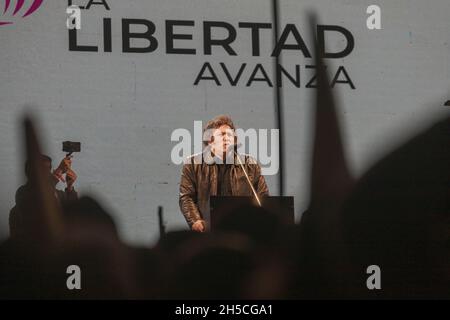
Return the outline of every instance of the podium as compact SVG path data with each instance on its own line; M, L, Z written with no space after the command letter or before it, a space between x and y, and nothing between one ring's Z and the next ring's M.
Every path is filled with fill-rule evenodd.
M260 207L254 197L246 196L210 196L210 212L209 217L210 221L207 221L210 231L214 231L223 219L229 214L244 207L248 208L249 206ZM294 197L290 196L269 196L267 197L261 197L260 199L262 207L266 211L275 215L279 218L280 222L284 224L295 224L294 203ZM241 213L245 215L245 212Z

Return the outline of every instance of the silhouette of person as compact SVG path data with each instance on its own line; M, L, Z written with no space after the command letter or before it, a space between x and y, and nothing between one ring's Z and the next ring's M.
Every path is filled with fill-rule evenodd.
M9 218L10 232L10 236L13 237L20 236L26 234L28 229L33 227L34 222L32 211L33 210L32 195L33 189L30 182L30 165L29 161L26 161L25 168L25 174L27 178L26 184L20 186L16 192L15 199L15 206L11 209ZM77 199L78 195L74 187L74 184L77 178L76 173L72 170L70 157L65 157L56 169L52 171L52 159L46 155L41 155L41 159L42 169L48 178L48 183L50 184L55 196L60 203ZM56 189L56 186L60 180L66 183L65 191ZM64 174L66 175L64 179Z

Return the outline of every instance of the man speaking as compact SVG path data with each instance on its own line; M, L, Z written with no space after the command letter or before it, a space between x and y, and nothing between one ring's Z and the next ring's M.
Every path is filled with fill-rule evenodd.
M253 196L257 197L268 196L269 192L264 178L261 174L261 169L256 160L247 155L241 155L236 152L237 138L234 125L230 117L225 115L220 115L209 121L204 129L203 140L205 146L202 152L188 157L183 166L180 185L179 206L187 222L193 231L204 232L206 228L205 220L209 214L209 196Z

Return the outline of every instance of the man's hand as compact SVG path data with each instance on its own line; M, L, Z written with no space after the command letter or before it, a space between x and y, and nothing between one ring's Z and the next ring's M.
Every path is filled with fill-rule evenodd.
M72 159L71 161L72 156L66 156L60 163L57 169L60 169L63 174L67 172L70 168L71 170Z
M72 162L71 157L73 156L67 156L62 160L58 166L54 171L53 174L58 180L62 182L66 182L66 180L63 175L64 174L65 174L69 171L71 171L71 166ZM75 178L76 180L76 176L75 174ZM71 177L67 177L65 178L69 178ZM72 184L73 186L73 181Z
M195 222L192 226L192 230L198 232L204 232L205 230L205 224L204 220L199 220Z

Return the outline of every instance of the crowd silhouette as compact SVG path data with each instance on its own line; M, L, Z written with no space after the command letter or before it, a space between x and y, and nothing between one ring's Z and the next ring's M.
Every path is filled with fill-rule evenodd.
M40 166L40 147L33 123L29 118L24 120L26 155L30 163L29 182L33 192L24 209L33 222L24 233L11 236L0 245L0 298L63 299L297 299L308 298L335 299L362 298L366 299L433 298L450 298L450 117L442 119L385 156L358 179L354 178L348 168L337 115L337 106L317 49L318 83L313 135L310 206L297 224L287 225L262 208L246 206L232 211L213 233L197 233L189 231L167 232L154 247L138 247L125 244L119 238L114 220L98 201L89 197L83 197L60 204L53 195ZM82 271L82 290L68 290L66 268L70 265L79 265ZM371 265L379 266L382 273L382 289L368 290L366 268Z

